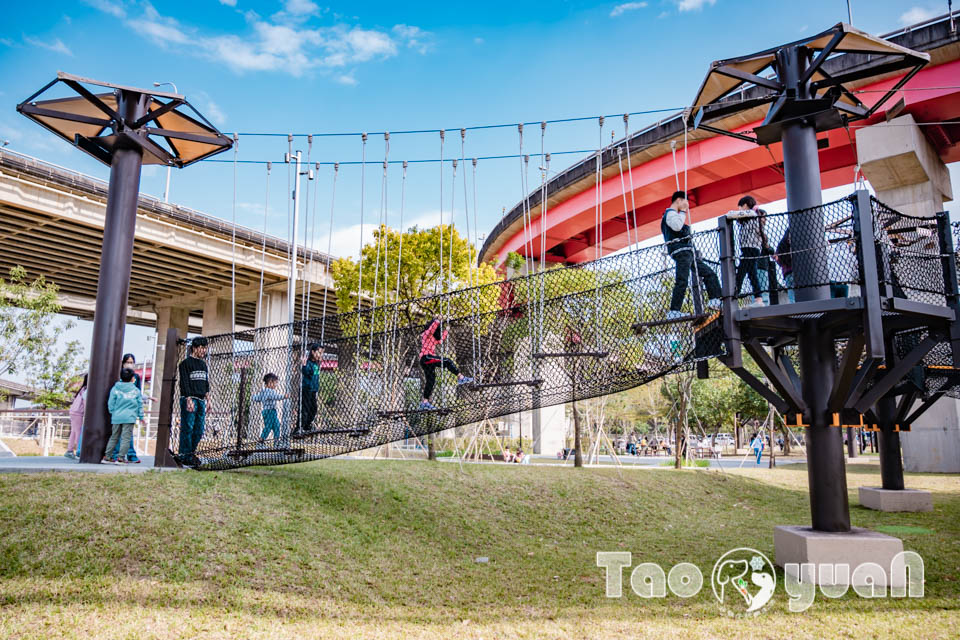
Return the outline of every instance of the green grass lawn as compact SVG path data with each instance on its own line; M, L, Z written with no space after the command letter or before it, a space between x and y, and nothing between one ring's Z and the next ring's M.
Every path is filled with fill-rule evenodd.
M151 473L142 475L46 474L0 474L0 638L502 638L682 637L687 638L957 638L960 621L960 485L956 476L908 475L908 486L934 490L935 512L922 514L882 514L858 507L855 486L879 483L878 467L871 462L850 467L851 515L856 527L901 526L905 548L919 552L926 561L926 595L923 599L867 600L851 595L831 601L819 594L810 611L789 614L781 587L774 607L750 622L724 617L711 597L708 575L717 557L734 546L753 546L773 557L772 526L809 522L805 465L736 471L607 469L474 465L423 462L334 460L293 466L222 473ZM704 590L692 599L641 600L626 589L622 599L604 597L604 572L596 566L596 551L632 551L635 564L650 560L667 569L681 560L696 563L708 579Z

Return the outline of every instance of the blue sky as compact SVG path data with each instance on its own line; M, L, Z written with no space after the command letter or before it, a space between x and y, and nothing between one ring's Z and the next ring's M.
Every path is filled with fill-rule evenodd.
M305 0L258 2L235 0L151 3L121 0L51 1L43 3L6 3L0 49L0 140L10 140L9 148L103 178L107 169L15 113L15 105L55 76L57 70L138 87L171 80L196 107L225 132L321 133L448 128L445 156L460 156L458 127L677 108L690 103L711 60L749 52L808 35L847 18L846 0L809 0L792 4L750 0L648 0L644 2L606 2L358 3L327 5ZM233 166L228 163L203 163L173 173L171 200L229 220L233 217ZM522 196L519 160L480 162L477 179L479 228L485 232ZM946 0L853 0L854 25L871 33L883 33L946 12ZM333 253L355 255L359 240L360 168L342 167L334 212ZM438 164L410 166L406 195L404 222L436 223L440 208ZM264 228L265 168L262 164L238 167L236 218L244 226ZM598 147L600 134L596 120L547 126L546 151L588 150ZM468 132L466 157L517 153L517 131L512 128ZM315 245L326 249L332 168L324 165L318 173L308 215L316 218ZM439 135L394 135L389 143L391 160L437 158ZM268 231L287 236L287 167L273 165ZM318 161L359 161L362 145L357 137L315 138L311 158ZM281 160L287 148L286 138L242 137L237 156L242 160ZM368 165L363 187L365 223L375 222L380 212L382 168ZM391 166L388 181L387 222L398 224L401 169ZM165 169L146 167L141 190L162 195ZM370 136L367 160L383 160L383 136ZM525 152L540 151L540 127L527 127ZM450 165L444 169L444 216L450 216ZM463 185L459 176L453 214L463 220ZM602 136L607 143L613 124L618 138L624 135L620 118L608 120ZM550 169L558 171L582 156L555 156ZM638 128L663 116L634 116L630 128ZM307 152L306 139L296 138L295 147ZM530 181L537 183L536 163L531 161Z

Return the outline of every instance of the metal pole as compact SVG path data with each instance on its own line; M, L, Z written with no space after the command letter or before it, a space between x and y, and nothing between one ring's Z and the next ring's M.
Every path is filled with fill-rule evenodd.
M798 339L801 364L803 397L810 413L807 434L808 482L813 530L843 533L850 530L850 522L842 434L841 430L829 426L827 404L834 382L834 346L831 338L819 331L814 321L806 320ZM819 206L822 202L819 161L815 127L805 121L791 122L784 127L782 141L788 210L796 212L790 215L789 231L794 258L794 272L797 302L829 298L829 278L823 214L819 209L801 210ZM789 91L793 91L799 99L810 98L808 85L801 85L798 80L809 61L809 51L791 46L778 53L779 75Z
M175 392L174 386L177 381L178 370L177 362L179 353L178 346L178 332L176 328L170 328L167 332L165 344L163 376L161 383L161 391L155 448L154 467L177 467L178 465L169 453L170 438L173 419L173 403Z
M167 204L169 201L169 191L170 187L171 171L172 167L168 166L167 169L165 186L163 200Z
M293 194L293 225L291 239L292 246L291 250L290 269L288 285L288 300L289 322L292 325L295 319L295 296L297 275L296 271L297 251L297 236L299 220L299 199L300 187L301 151L296 151L296 171L295 186Z
M91 349L81 461L85 463L100 463L104 452L110 420L107 411L107 401L110 389L117 378L117 364L121 359L129 290L137 207L142 161L142 151L139 145L127 139L121 132L117 137L109 183ZM132 122L145 115L148 96L127 90L119 90L117 96L118 110L127 122Z
M901 490L905 489L899 432L895 431L896 409L895 399L887 397L878 401L876 411L879 422L879 439L880 469L883 489L892 490Z
M848 18L848 24L852 25L852 13L851 0L847 0Z

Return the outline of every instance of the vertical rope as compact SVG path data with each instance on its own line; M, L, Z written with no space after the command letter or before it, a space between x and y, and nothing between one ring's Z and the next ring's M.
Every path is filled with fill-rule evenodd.
M308 143L307 162L306 162L308 177L306 184L306 190L305 199L306 205L305 210L303 235L304 257L304 271L306 274L307 266L307 246L308 232L310 224L310 187L312 180L310 173L311 158L312 152L312 135L307 135ZM306 306L307 302L307 290L305 287L301 293L301 343L305 342L305 335L308 315ZM308 281L308 276L303 279Z
M270 178L272 166L272 162L266 162L266 169L265 203L264 210L264 223L262 239L261 256L261 265L257 307L256 311L257 315L257 327L262 326L262 317L261 312L263 305L263 295L265 262L265 249L268 220L269 202L269 192Z
M328 239L326 255L326 262L324 276L327 280L330 276L330 268L335 201L336 187L339 168L338 161L334 166L333 185L332 183L331 197L330 216L328 232ZM321 327L321 344L324 344L325 336L325 327L327 315L327 305L329 290L330 287L325 284L324 289L324 294Z
M360 212L360 234L358 255L359 259L359 268L356 315L357 322L355 344L355 363L354 406L358 408L359 390L360 348L361 318L360 314L363 270L363 247L365 176L365 153L368 135L364 132L361 136L362 144L361 183Z
M236 333L236 219L237 197L237 183L238 149L239 145L238 134L234 132L233 139L234 143L233 172L233 192L232 215L231 252L231 333ZM235 354L235 346L233 350Z

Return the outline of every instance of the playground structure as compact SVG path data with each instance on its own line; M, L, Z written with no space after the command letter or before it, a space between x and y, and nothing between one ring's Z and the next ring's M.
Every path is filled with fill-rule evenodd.
M960 325L954 230L945 212L932 218L901 213L858 190L848 198L822 205L817 134L869 118L928 62L930 57L840 24L818 35L758 53L714 63L682 124L760 146L782 141L783 169L789 212L765 217L778 262L792 264L792 278L781 282L774 267L767 270L769 307L745 306L735 279L738 263L753 259L740 245L740 222L721 216L717 229L681 238L695 256L691 293L679 315L666 313L675 271L666 244L642 248L548 270L541 227L540 268L514 279L450 291L440 249L443 290L433 296L364 308L360 289L356 311L275 326L208 337L212 412L196 450L181 444L180 399L175 364L188 348L173 329L167 334L157 462L162 466L180 462L205 470L323 458L521 411L614 393L692 366L704 378L716 357L806 433L812 524L816 534L851 534L827 551L804 531L778 529L777 560L837 557L837 544L848 550L861 536L850 528L841 427L852 425L879 429L884 489L903 490L903 475L897 438L942 395L956 396L960 387ZM119 133L80 146L114 166L109 205L123 224L107 231L118 273L130 275L123 249L135 204L130 191L142 153L161 158L141 137L143 126L185 103L179 95L148 113L149 93L115 86L120 115L77 88L82 98L117 117L85 133L87 139L111 125ZM442 374L434 405L420 404L423 393L416 367L423 333L435 316L450 335L437 355L453 358L472 381L457 386ZM279 435L264 441L252 397L266 373L277 374L286 395ZM318 415L305 430L292 431L304 407L298 367L314 343L323 349ZM121 302L114 294L100 299L93 348L111 341ZM867 105L846 84L891 75L899 79ZM83 459L99 455L103 424L87 415ZM96 405L109 360L97 357L91 367L90 405ZM721 300L707 300L699 283L707 268L720 272ZM722 126L741 112L765 110L763 123L750 129ZM206 136L209 154L228 148L230 142L212 128L184 139ZM596 256L603 253L598 154ZM859 56L859 65L827 70L833 55ZM742 349L755 360L767 381L756 378L743 366ZM525 242L534 247L528 202L524 207ZM20 109L33 117L50 117L28 100ZM833 287L856 288L856 295L831 296ZM168 129L151 132L176 138Z

